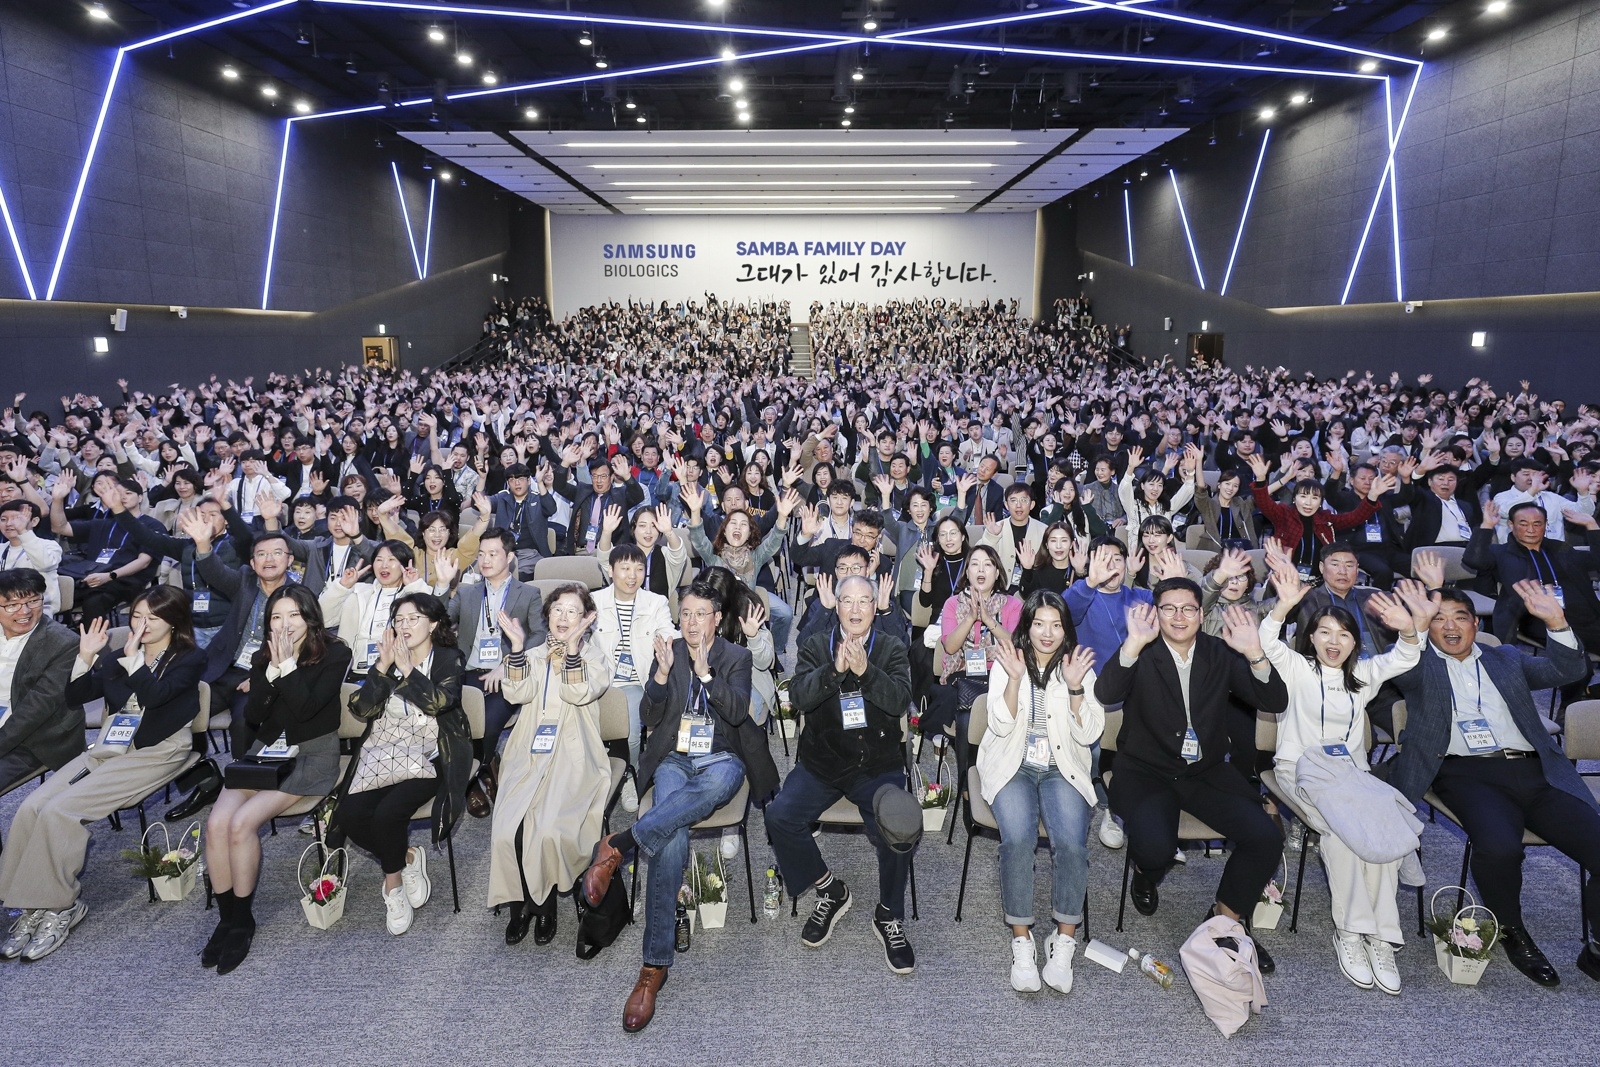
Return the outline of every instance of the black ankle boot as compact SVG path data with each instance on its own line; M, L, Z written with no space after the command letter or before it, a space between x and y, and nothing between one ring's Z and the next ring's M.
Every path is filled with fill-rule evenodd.
M200 958L203 967L212 968L217 966L221 950L227 934L231 928L235 906L235 895L230 889L214 893L219 917L218 924L203 948Z
M517 901L510 904L510 915L505 934L505 941L507 945L516 945L520 943L526 938L533 916L533 911L522 901Z
M242 895L234 894L234 920L223 941L217 964L217 974L224 975L236 969L248 955L256 927L252 912L252 895Z

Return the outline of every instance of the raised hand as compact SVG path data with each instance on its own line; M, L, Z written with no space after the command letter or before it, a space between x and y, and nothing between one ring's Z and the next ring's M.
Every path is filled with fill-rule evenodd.
M1027 570L1033 570L1037 556L1037 550L1025 540L1017 546L1017 557L1023 568Z
M370 566L362 560L356 566L345 569L338 582L347 589L352 589L356 583L370 571Z
M1480 524L1481 528L1491 530L1495 529L1501 518L1500 508L1491 500L1484 504L1482 510L1482 520Z
M705 494L698 484L690 482L683 484L680 488L680 498L689 511L692 525L698 525Z
M1394 475L1386 474L1374 478L1368 494L1368 499L1375 503L1388 493L1392 492L1398 487L1398 481Z
M1079 644L1061 661L1061 671L1070 688L1077 689L1083 687L1084 680L1088 672L1094 666L1095 652L1087 645Z
M1427 589L1440 589L1445 583L1445 575L1443 558L1437 551L1425 550L1417 552L1412 563L1413 574Z
M764 604L758 599L753 598L740 618L740 624L746 638L754 638L758 633L767 620L768 613Z
M110 627L109 620L103 617L91 621L87 627L80 626L79 657L87 664L92 666L96 657L109 643Z
M1259 626L1255 613L1250 609L1240 605L1225 608L1223 613L1224 627L1223 638L1229 646L1250 660L1258 659L1262 654L1259 635Z
M931 543L924 543L916 550L916 561L926 576L939 561L939 550Z
M1408 608L1397 596L1383 593L1374 593L1367 599L1366 606L1384 626L1392 630L1404 632L1411 628L1411 614Z
M446 548L433 550L429 552L430 568L433 572L436 579L436 585L448 586L453 583L460 570L458 561L454 550Z
M213 531L211 523L198 508L191 508L179 514L176 522L181 533L192 540L195 544L197 554L204 555L210 552Z
M1265 484L1269 481L1270 468L1265 458L1258 453L1254 453L1247 457L1247 461L1253 474L1255 482Z
M1230 548L1223 551L1221 558L1214 572L1218 585L1225 585L1233 579L1253 572L1253 564L1247 553L1237 548Z
M667 683L674 661L673 639L665 633L658 632L653 639L653 651L655 666L655 679L658 684L663 685Z
M1407 580L1403 580L1395 584L1395 591L1398 598L1405 606L1409 613L1413 627L1419 632L1426 631L1441 607L1441 602L1431 597L1422 582Z
M1271 574L1277 597L1276 613L1280 619L1286 619L1296 605L1301 601L1309 590L1297 570L1285 557L1274 557L1271 561Z
M1126 560L1126 573L1135 574L1144 566L1146 555L1142 548L1137 545L1129 550Z
M1142 602L1127 606L1125 610L1125 621L1128 635L1123 645L1135 653L1156 639L1159 634L1158 614L1153 604Z
M820 515L816 506L808 504L800 507L801 525L801 536L807 540L812 539L820 529L821 521Z
M405 565L402 572L404 584L409 585L415 583L421 578L414 564Z
M803 499L797 491L790 489L784 492L777 500L777 511L780 521L787 521L791 514L802 505Z
M606 506L602 515L602 529L605 534L612 534L621 524L623 517L623 509L615 504Z
M1027 677L1027 669L1024 654L1009 642L997 642L994 648L994 659L1004 670L1010 679L1019 683Z
M986 534L990 537L995 538L999 538L1003 530L1003 524L998 518L992 518L984 523Z
M834 592L834 579L832 575L824 574L818 574L816 580L816 590L819 601L825 609L832 611L837 607L837 601Z
M1545 623L1547 627L1560 629L1566 625L1563 607L1548 587L1532 578L1515 583L1513 588L1523 601L1527 611Z

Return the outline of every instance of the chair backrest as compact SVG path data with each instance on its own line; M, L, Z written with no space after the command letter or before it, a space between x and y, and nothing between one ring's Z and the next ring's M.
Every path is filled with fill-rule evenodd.
M1565 718L1564 750L1567 757L1572 760L1600 760L1600 700L1585 699L1573 702L1566 707Z
M980 744L987 729L987 693L982 693L977 696L973 702L969 724L969 744L975 748Z
M1196 522L1187 526L1184 531L1184 543L1187 550L1199 550L1200 542L1206 535L1206 528L1203 522Z
M1216 470L1204 469L1202 472L1202 480L1207 489L1215 491L1221 475L1221 469Z
M1258 710L1255 719L1255 728L1256 750L1263 752L1276 752L1280 720L1279 716Z
M210 714L211 690L208 683L201 680L198 684L199 710L191 725L192 733L203 734L208 731Z
M528 584L539 590L542 603L548 603L556 591L566 586L573 584L573 580L565 578L535 578Z
M630 723L627 698L620 689L611 686L600 697L599 722L599 730L602 741L616 741L628 739Z
M483 691L473 686L462 686L462 706L469 724L469 733L473 740L479 740L483 738L486 726L485 704Z
M1015 479L1011 474L997 472L994 476L994 480L1001 485L1003 489L1009 489L1014 483Z
M1391 714L1393 729L1393 735L1398 745L1399 739L1405 730L1408 719L1408 711L1405 699L1395 700L1391 710Z
M115 626L110 629L108 643L106 647L106 652L120 658L122 648L126 645L130 632L130 626Z
M1499 638L1490 633L1480 631L1475 638L1475 643L1488 647L1499 647L1502 643Z
M75 580L69 576L63 575L58 575L58 588L59 592L60 612L64 613L70 611L75 605Z
M1212 560L1219 554L1215 551L1190 548L1182 550L1182 558L1186 564L1203 573ZM1196 527L1190 527L1191 532Z
M1103 751L1117 751L1118 735L1119 735L1124 713L1120 708L1106 712L1104 726L1100 744Z
M969 524L966 528L968 535L969 545L976 546L986 534L986 528L982 525Z
M1411 572L1415 574L1415 564L1417 553L1425 551L1435 552L1443 560L1445 581L1451 583L1470 580L1475 577L1474 573L1463 566L1462 561L1466 546L1432 546L1430 547L1414 549L1411 558Z
M582 556L554 556L540 559L535 565L534 578L535 582L546 579L585 584L591 591L604 587L605 579L599 563L594 557Z
M458 529L461 533L473 528L476 524L480 515L476 509L469 507L463 507L459 518Z
M1267 574L1264 549L1252 549L1247 552L1252 564L1255 582L1259 583L1265 581Z
M350 700L360 687L358 683L346 682L341 685L341 717L338 735L341 739L353 740L362 737L366 730L367 723L353 715L350 709Z

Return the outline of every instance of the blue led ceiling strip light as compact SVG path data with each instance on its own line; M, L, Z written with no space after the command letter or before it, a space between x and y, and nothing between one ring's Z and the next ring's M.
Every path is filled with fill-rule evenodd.
M1423 70L1419 66L1412 78L1411 86L1389 144L1386 164L1373 198L1339 303L1343 305L1347 302L1379 204L1390 181L1396 153ZM1398 220L1396 216L1394 228L1398 245Z
M1124 201L1129 267L1134 266L1134 251L1133 230L1131 218L1131 206L1129 190L1124 187L1123 194Z
M1175 197L1178 211L1198 281L1199 288L1205 289L1206 285L1200 261L1190 228L1178 183L1175 168L1168 171Z
M407 207L398 171L397 163L391 161L391 167L400 208L415 268L419 281L424 277L422 263L418 253L413 231L409 218L409 211Z
M37 295L14 222L4 195L3 187L0 187L0 217L2 217L30 300L38 300Z
M1271 134L1271 126L1264 130L1258 157L1247 191L1234 241L1230 253L1222 282L1218 295L1226 295L1235 261L1242 239L1243 234Z
M431 248L431 233L433 225L435 196L437 184L437 179L430 179L428 205L422 263L422 277L426 278L429 273L429 268Z
M261 309L266 310L268 305L280 211L284 187L284 179L294 121L290 119L285 121L278 176L272 214L272 221L269 233L269 244L263 283Z
M1400 238L1397 181L1398 159L1392 157L1388 168L1393 250L1395 265L1395 280L1396 302L1403 302L1402 253ZM1395 146L1395 127L1391 85L1391 81L1385 80L1385 109L1389 148L1392 153Z

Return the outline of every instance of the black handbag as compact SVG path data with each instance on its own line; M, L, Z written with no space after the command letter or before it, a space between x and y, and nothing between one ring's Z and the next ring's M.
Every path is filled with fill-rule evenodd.
M224 783L227 788L237 790L276 791L292 772L297 758L268 759L246 755L228 764L224 770Z

